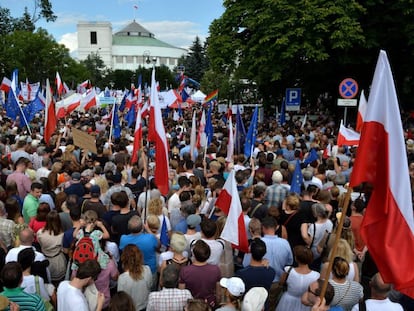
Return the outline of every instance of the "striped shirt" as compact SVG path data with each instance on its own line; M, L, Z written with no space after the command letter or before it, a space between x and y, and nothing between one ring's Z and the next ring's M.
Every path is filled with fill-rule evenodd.
M0 294L6 297L11 301L19 305L20 310L35 311L45 311L45 306L41 297L36 294L29 294L23 291L23 288L18 287L13 289L5 288L4 287L4 291Z

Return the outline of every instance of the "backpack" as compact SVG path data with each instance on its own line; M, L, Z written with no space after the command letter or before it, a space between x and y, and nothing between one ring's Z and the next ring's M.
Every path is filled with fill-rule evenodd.
M78 240L78 241L73 252L72 259L74 263L78 265L88 260L92 259L92 260L97 258L92 239L88 236L85 236Z

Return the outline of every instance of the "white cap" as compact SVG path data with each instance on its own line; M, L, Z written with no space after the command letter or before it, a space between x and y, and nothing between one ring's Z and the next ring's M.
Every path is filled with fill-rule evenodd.
M264 306L265 303L268 296L268 293L266 289L262 287L252 287L246 294L243 300L242 305L242 311L259 311L263 310Z
M237 277L233 277L231 278L221 278L220 283L220 285L228 290L230 294L236 297L239 297L243 295L245 291L245 285L241 279Z

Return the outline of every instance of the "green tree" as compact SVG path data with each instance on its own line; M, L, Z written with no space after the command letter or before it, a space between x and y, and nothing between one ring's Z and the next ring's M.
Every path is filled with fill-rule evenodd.
M87 71L88 70L91 82L94 85L99 85L104 76L105 66L104 62L100 56L98 52L93 52L88 55L86 59L80 62L86 67Z
M0 36L2 36L11 33L14 29L14 25L16 21L16 19L11 16L10 10L6 8L0 7Z
M26 7L23 16L15 21L14 26L14 30L25 31L33 32L35 30L35 26L33 21L29 13L27 8Z
M72 84L72 81L77 82L88 77L88 73L84 66L78 63L70 57L68 49L63 45L57 43L54 38L43 29L39 29L33 33L26 31L16 31L4 36L0 36L0 63L5 76L10 76L13 69L18 68L20 73L19 79L23 80L27 78L31 81L35 82L40 81L44 82L47 77L51 81L55 81L56 70L68 84Z
M24 30L33 32L35 29L35 23L41 19L44 19L48 22L54 22L57 18L53 11L51 1L49 0L33 0L33 12L30 13L29 9L25 7L22 17L18 18L12 17L9 9L0 6L0 35L7 34L15 30Z
M308 65L324 61L328 59L332 50L348 51L356 44L364 41L361 27L357 18L364 12L364 8L356 1L351 1L340 3L332 1L310 1L304 0L292 2L288 1L257 0L249 1L241 1L223 1L226 10L222 17L214 21L210 27L211 36L208 40L208 54L213 69L217 72L225 72L233 75L235 80L243 78L256 81L261 92L265 97L277 99L278 92L275 87L278 81L285 80L289 83L303 83L302 73Z
M179 60L179 64L185 67L185 75L199 82L200 82L204 74L208 67L208 61L206 55L205 48L202 44L198 35L193 42L192 46L189 49L188 55L187 55Z
M313 1L301 0L297 1L249 0L232 1L228 0L223 2L227 11L210 25L210 36L207 41L207 50L212 70L216 73L226 73L234 82L244 78L256 82L259 90L266 103L279 103L286 87L301 87L306 100L312 103L323 93L327 92L332 100L329 105L336 107L334 102L338 96L338 86L341 80L347 77L352 77L358 81L361 89L369 89L379 49L385 49L388 53L393 70L400 99L404 106L409 107L414 87L414 74L411 69L414 65L414 7L411 0L400 0L392 1L374 0L362 2L353 0L345 2L318 0Z

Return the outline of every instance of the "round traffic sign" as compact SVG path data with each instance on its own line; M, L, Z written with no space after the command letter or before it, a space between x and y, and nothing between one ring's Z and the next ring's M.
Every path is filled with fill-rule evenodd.
M354 79L350 78L346 78L340 83L339 88L339 92L342 98L349 99L351 99L357 96L358 90L358 85L356 81Z

